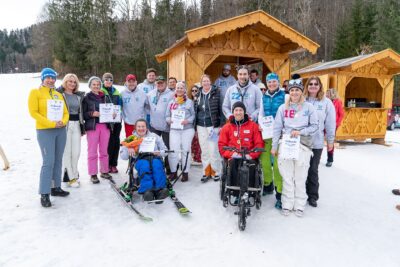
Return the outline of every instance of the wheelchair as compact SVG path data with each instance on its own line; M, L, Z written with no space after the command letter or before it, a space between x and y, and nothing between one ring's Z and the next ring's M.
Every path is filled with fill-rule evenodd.
M259 210L262 204L261 198L263 187L263 177L261 165L258 159L256 160L250 160L246 159L246 155L255 152L264 152L265 148L256 148L249 150L245 147L238 149L234 147L225 147L222 149L240 153L241 158L229 160L224 160L222 178L220 182L220 197L225 208L229 205L238 207L234 215L238 215L238 226L241 231L245 231L247 217L251 215L251 207L255 207Z

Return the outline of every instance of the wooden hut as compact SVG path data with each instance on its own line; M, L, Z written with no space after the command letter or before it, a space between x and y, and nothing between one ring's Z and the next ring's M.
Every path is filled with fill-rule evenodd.
M338 92L338 97L343 101L345 108L345 116L341 126L337 132L337 140L352 139L359 141L371 138L374 143L384 143L384 139L387 127L387 116L388 110L392 108L392 103L394 82L393 79L394 75L400 73L400 55L389 48L380 52L327 62L319 63L306 67L297 71L303 78L307 78L311 76L319 76L323 84L325 90L328 88L335 88Z
M179 40L173 45L162 53L156 56L158 62L167 61L168 76L173 76L180 80L185 80L190 87L199 80L203 73L210 74L213 81L220 75L224 64L229 63L232 67L232 73L236 78L236 71L234 66L238 64L252 64L261 63L263 77L269 72L275 72L279 74L282 80L290 78L290 67L289 52L301 49L308 51L315 54L319 45L273 17L262 11L256 11L228 19L190 30L186 31L184 37Z

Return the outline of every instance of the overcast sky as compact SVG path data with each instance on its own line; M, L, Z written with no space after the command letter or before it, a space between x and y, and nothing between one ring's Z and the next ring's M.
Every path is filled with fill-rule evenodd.
M1 0L0 29L7 29L8 31L19 28L19 29L27 27L37 22L38 18L43 7L47 0Z

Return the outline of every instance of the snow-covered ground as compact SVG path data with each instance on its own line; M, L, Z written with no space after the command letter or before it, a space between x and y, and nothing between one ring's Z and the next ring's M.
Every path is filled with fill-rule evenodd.
M393 145L389 147L370 144L349 144L335 151L335 161L332 168L325 168L326 155L323 156L320 168L320 199L317 208L307 207L303 219L295 216L283 217L274 207L274 196L263 197L263 205L260 210L253 209L245 232L239 232L233 208L224 209L218 197L218 183L211 182L200 184L200 167L192 167L189 183L178 182L176 188L177 195L193 213L188 217L181 217L169 199L161 205L137 204L143 213L153 217L155 221L147 223L140 220L122 204L104 180L98 185L90 184L86 166L86 138L83 138L80 165L81 189L69 189L71 195L66 198L52 198L53 208L42 209L37 192L41 160L33 119L28 115L27 100L30 89L39 84L39 79L30 74L0 75L1 94L0 103L0 143L6 152L11 164L11 169L7 171L0 170L0 266L252 266L368 266L400 266L400 212L393 207L400 202L400 197L392 196L391 189L400 186L399 172L400 138L399 130L387 133L387 141ZM123 171L127 163L120 161L120 175L114 177L119 184L127 178ZM86 84L80 86L86 89Z

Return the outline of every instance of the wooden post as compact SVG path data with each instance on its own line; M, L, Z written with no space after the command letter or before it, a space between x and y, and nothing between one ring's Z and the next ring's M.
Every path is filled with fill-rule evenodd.
M6 170L10 168L10 165L8 160L0 144L0 155L2 158L4 163L4 167L3 170Z

